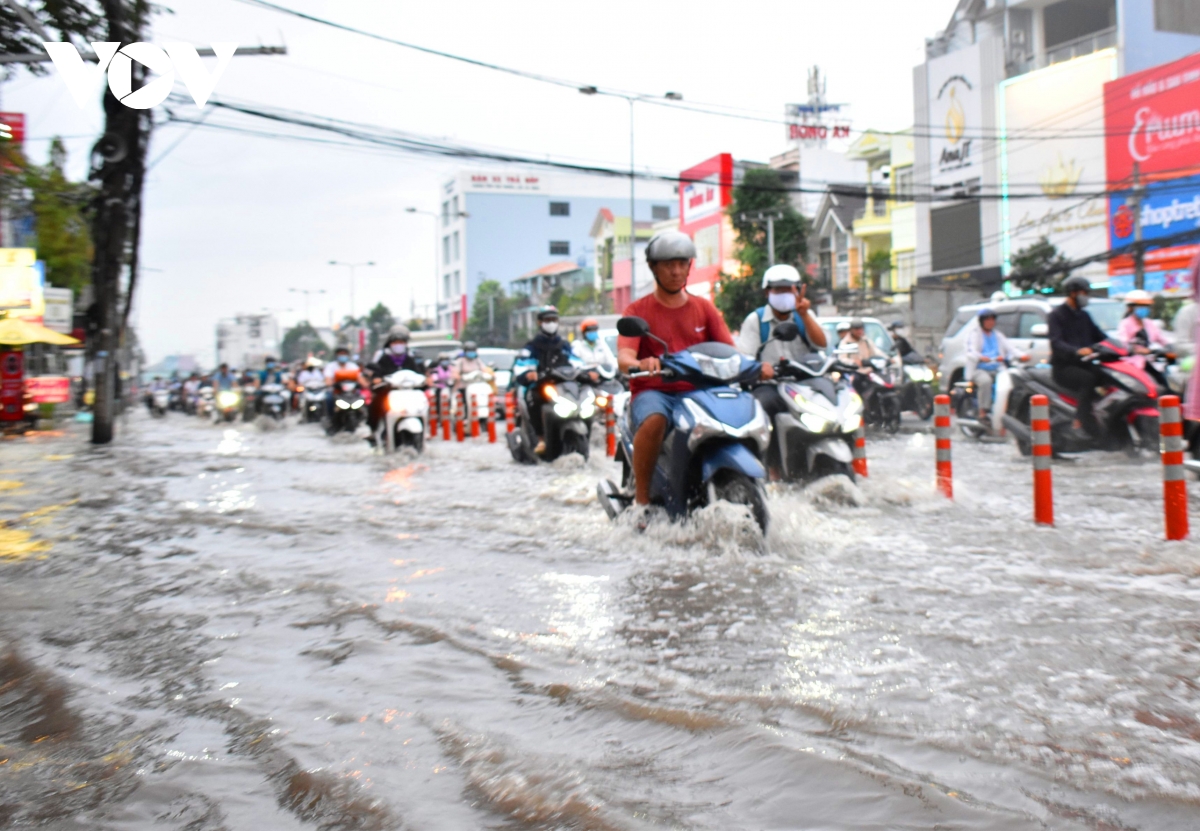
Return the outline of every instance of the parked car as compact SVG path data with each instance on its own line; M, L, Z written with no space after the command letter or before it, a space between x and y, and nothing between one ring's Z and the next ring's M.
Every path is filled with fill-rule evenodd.
M968 332L978 325L976 315L981 308L988 307L996 312L998 330L1006 336L1015 349L1030 354L1033 363L1048 362L1050 353L1047 324L1047 316L1054 307L1063 302L1064 297L1041 297L1027 296L996 302L982 302L961 307L948 327L939 348L940 390L948 394L957 382L962 381L966 362L966 337ZM1101 329L1113 337L1124 312L1124 305L1117 300L1097 298L1089 302L1087 310Z
M518 351L513 349L490 347L482 347L477 350L481 360L495 371L495 387L501 394L508 389L511 380L512 370Z

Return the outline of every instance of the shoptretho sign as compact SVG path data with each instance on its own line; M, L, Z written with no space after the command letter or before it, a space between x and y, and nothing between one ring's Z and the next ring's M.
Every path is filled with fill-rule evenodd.
M115 42L95 42L91 44L99 62L94 64L84 61L74 44L67 42L43 42L44 46L64 83L80 107L85 109L94 104L98 83L105 75L112 94L128 108L143 110L159 105L170 95L177 76L181 79L198 107L203 107L211 96L216 85L237 49L237 43L214 43L212 47L218 63L211 73L203 66L195 46L185 43L167 43L161 48L150 43L138 42L122 46ZM137 90L132 89L133 61L140 63L158 76Z
M1186 231L1200 231L1200 54L1109 82L1105 87L1107 175L1112 187L1122 188L1108 197L1109 240L1112 248L1127 245L1135 240L1137 221L1140 217L1143 240L1152 241L1175 237ZM1169 293L1190 293L1186 269L1200 248L1200 237L1149 250L1145 254L1145 285L1148 290ZM1118 294L1133 288L1134 258L1125 255L1109 261L1110 293ZM1144 189L1139 212L1135 212L1130 200L1135 174Z

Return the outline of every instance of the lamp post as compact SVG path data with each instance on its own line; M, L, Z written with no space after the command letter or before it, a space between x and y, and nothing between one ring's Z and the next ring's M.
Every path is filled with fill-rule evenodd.
M640 100L650 100L654 97L642 95L631 95L603 90L591 85L578 88L580 93L586 95L605 95L622 98L629 103L630 147L630 233L629 237L630 253L630 303L636 299L636 235L635 212L635 171L634 158L635 143L634 120L634 103ZM682 93L670 91L661 96L666 100L677 101L683 100Z
M304 295L305 299L305 321L311 325L309 298L312 293L323 294L327 293L324 289L318 290L314 290L294 288L289 288L289 293L300 293Z
M371 266L375 266L375 261L370 261L359 263L349 263L331 260L328 265L335 266L341 266L350 268L350 317L355 318L355 274L357 267Z
M440 233L438 221L443 215L436 212L410 207L404 208L407 213L424 215L433 218L434 222L433 228L434 232L434 264L435 278L434 282L435 290L435 316L440 315L440 272L438 267L439 261L439 241ZM461 210L454 214L444 214L447 219L469 218L469 213Z

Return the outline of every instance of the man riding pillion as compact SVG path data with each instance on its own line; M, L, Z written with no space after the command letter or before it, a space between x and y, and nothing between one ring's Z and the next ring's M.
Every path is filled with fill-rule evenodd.
M408 344L411 336L408 327L402 324L396 324L389 331L381 349L377 351L363 373L371 385L372 394L368 412L368 422L369 432L367 440L373 448L376 444L375 432L384 413L390 388L385 379L394 373L404 369L423 374L427 363L409 351Z
M599 335L599 323L595 319L587 318L580 325L581 337L572 343L572 351L574 355L585 367L597 369L607 378L611 378L617 372L617 360L608 345Z
M540 381L554 368L579 363L574 356L569 342L559 334L559 313L555 306L544 306L536 313L540 332L519 351L513 367L513 383L524 391L531 425L539 439L534 454L541 456L546 450L539 398Z
M651 332L666 343L666 353L678 352L700 343L718 342L733 346L733 340L719 311L706 299L689 294L684 290L696 251L691 238L679 231L665 231L654 236L647 246L646 257L656 285L653 293L633 302L624 310L623 315L640 317L648 323ZM635 431L632 464L636 486L635 503L640 506L650 505L651 481L667 428L679 406L678 394L693 389L689 383L665 381L656 374L649 377L636 377L631 380L632 401L630 407L631 425ZM618 361L621 372L660 373L662 346L648 337L622 337L618 340ZM763 364L763 378L774 377L772 367ZM644 515L638 525L644 527Z
M767 304L748 314L738 333L737 348L746 355L773 365L781 360L799 360L806 355L827 346L826 333L811 311L811 303L805 296L805 289L799 271L791 265L779 264L766 269L762 282ZM786 412L787 406L774 385L762 385L751 390L773 425L778 414ZM777 326L788 321L795 323L800 333L799 337L789 341L771 340ZM777 441L773 440L768 451L768 468L776 472L781 468Z
M1073 426L1077 431L1081 429L1092 437L1098 436L1099 430L1092 409L1097 387L1105 382L1104 373L1099 367L1085 362L1084 358L1094 353L1095 347L1107 337L1085 310L1091 289L1090 281L1081 276L1073 276L1064 281L1062 287L1067 296L1065 301L1048 314L1048 324L1051 355L1052 378L1057 385L1073 392L1077 405Z
M964 376L975 385L978 408L978 421L986 424L991 407L994 381L1000 370L1014 361L1028 361L1030 356L1013 348L1003 333L996 329L996 312L986 306L977 313L978 328L972 329L966 337L966 363Z
M875 357L886 357L870 338L865 336L865 324L863 320L856 318L849 321L846 336L839 342L839 351L845 349L849 353L845 357L847 362L857 366L858 370L851 381L855 389L865 400L869 390L868 377L870 369L869 360Z

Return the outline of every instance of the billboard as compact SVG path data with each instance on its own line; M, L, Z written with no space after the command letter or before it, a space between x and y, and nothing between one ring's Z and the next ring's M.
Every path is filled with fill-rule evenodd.
M931 180L935 194L942 192L950 193L972 190L967 183L982 178L982 136L983 128L981 46L977 44L929 61L927 65L927 92L929 107L929 139Z
M1001 248L1007 275L1014 255L1045 237L1068 259L1077 260L1108 251L1104 122L1104 86L1116 76L1118 68L1116 49L1107 49L1002 82L999 96L1001 185ZM1107 281L1107 268L1103 262L1086 265L1075 272L1096 282Z
M44 264L36 259L36 250L27 248L0 248L0 310L8 310L15 316L27 318L40 322L44 312Z
M689 277L689 291L708 292L717 279L732 251L731 232L725 210L732 201L734 166L732 156L724 152L680 173L679 194L680 230L692 237L697 246L698 254Z
M1134 242L1139 218L1145 241L1173 239L1184 232L1200 229L1200 53L1183 59L1115 80L1105 86L1105 131L1107 135L1107 176L1114 191L1108 198L1108 241L1113 249ZM1145 259L1145 288L1169 294L1188 293L1187 267L1200 248L1200 237L1167 244L1147 252ZM1126 256L1109 261L1110 293L1119 295L1133 288L1134 258ZM1131 197L1135 174L1144 188L1140 211L1135 211Z

